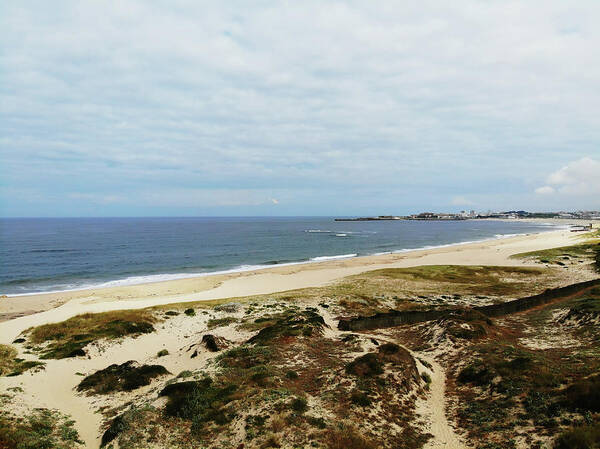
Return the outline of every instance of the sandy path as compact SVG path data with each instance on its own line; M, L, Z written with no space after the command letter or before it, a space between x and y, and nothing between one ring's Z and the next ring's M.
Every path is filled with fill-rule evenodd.
M446 379L445 372L441 365L431 358L419 354L418 357L430 363L432 368L427 370L430 374L431 378L430 389L427 399L418 401L416 409L417 413L426 420L426 426L425 431L431 433L433 436L424 447L424 449L440 448L459 449L467 448L448 421L446 414L445 399L445 385Z

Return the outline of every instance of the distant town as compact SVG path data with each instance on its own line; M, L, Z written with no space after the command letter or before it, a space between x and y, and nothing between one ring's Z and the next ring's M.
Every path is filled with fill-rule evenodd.
M448 213L426 212L404 216L383 215L370 217L342 218L336 218L335 221L375 221L398 220L452 220L485 219L495 218L504 219L548 218L581 219L600 220L600 211L550 212L507 211L503 212L477 212L472 210L470 211L462 211L459 213Z

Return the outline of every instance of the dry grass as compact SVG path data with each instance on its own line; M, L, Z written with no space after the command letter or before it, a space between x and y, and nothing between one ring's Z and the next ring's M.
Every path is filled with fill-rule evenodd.
M14 376L19 375L30 369L43 367L45 363L34 361L27 361L17 357L18 351L13 347L9 345L0 344L0 376Z

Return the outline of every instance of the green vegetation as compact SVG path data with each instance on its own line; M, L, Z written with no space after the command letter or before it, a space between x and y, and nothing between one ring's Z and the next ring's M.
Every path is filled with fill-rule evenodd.
M225 318L210 319L208 320L207 325L208 329L212 329L214 328L227 326L230 324L239 322L238 321L238 319L234 317L223 317Z
M190 316L195 316L196 314L195 310L192 308L188 308L184 310L185 315Z
M47 409L35 409L30 415L18 418L4 411L0 412L0 448L5 449L73 449L82 445L77 432L74 428L74 422L64 415Z
M77 387L77 391L90 391L96 394L105 394L117 391L130 391L141 387L150 384L152 379L169 373L162 365L145 365L137 366L135 361L129 361L120 365L114 364L85 377Z
M290 408L295 412L299 414L301 414L305 413L308 409L308 403L306 399L301 397L296 397L298 398L294 398L290 404Z
M25 332L32 343L38 345L44 343L48 344L41 349L41 359L59 359L85 355L84 348L91 343L103 339L114 339L126 336L135 336L146 333L150 333L154 331L153 325L157 320L149 310L125 310L93 314L89 313L76 316L60 323L47 324L30 329Z
M169 351L167 349L163 349L159 351L158 350L157 357L161 357L165 356L169 354Z
M598 374L587 378L579 380L570 385L565 391L563 404L570 410L577 410L595 412L600 412L600 374Z
M42 362L34 361L28 361L17 357L18 353L16 349L9 345L0 344L0 376L17 376L30 369L42 369L46 365Z
M233 416L233 411L226 408L226 404L232 400L232 395L238 387L232 384L221 386L215 386L211 378L207 377L199 381L190 381L175 383L168 385L160 392L160 396L168 396L168 401L165 412L168 416L176 417L192 421L192 431L196 433L200 432L205 424L211 421L221 424L229 422Z

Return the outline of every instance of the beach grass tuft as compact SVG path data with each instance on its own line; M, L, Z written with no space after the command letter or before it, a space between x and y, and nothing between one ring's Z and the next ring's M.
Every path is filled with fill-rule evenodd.
M42 362L25 360L17 357L18 351L13 347L9 345L0 344L0 376L17 376L30 369L39 369L43 368L45 364Z

